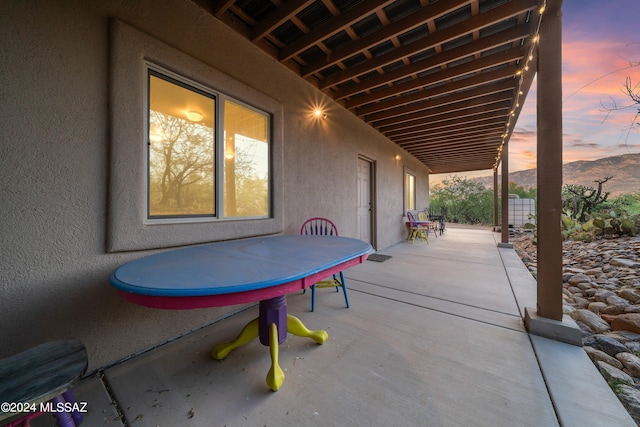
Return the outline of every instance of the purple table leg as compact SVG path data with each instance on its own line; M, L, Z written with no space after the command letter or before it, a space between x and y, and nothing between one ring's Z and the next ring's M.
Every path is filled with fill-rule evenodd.
M67 391L63 393L63 396L66 401L66 402L70 403L73 409L71 413L71 414L76 426L78 426L83 422L83 418L79 411L77 407L75 398L74 398L72 393L71 390L67 390Z
M270 345L270 325L275 322L278 333L278 344L282 344L286 340L287 334L287 319L286 296L280 296L267 300L260 301L259 306L259 335L260 341L263 345L268 346Z
M76 425L70 413L66 412L55 412L55 419L56 417L58 427L75 427ZM64 407L65 401L64 396L60 395L52 399L54 407L58 408L58 406Z

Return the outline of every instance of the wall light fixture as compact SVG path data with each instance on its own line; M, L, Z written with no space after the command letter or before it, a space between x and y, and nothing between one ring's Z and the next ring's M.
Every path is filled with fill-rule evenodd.
M320 118L324 119L327 118L327 114L322 111L321 109L317 108L314 111L314 115L316 118Z

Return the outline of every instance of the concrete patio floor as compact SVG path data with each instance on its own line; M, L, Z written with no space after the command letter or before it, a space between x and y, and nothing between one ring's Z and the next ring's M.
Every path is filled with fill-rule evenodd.
M500 235L487 229L450 227L441 238L431 237L430 242L400 243L379 253L393 256L385 262L370 261L346 271L351 308L346 310L342 294L328 289L317 290L316 312L310 313L310 293L289 295L288 312L298 317L311 329L326 329L330 339L321 346L308 339L290 335L280 348L279 360L287 378L279 391L271 392L264 381L271 362L268 348L255 341L235 350L223 361L212 360L209 353L214 344L233 339L247 322L257 316L257 306L245 308L231 317L111 367L84 380L73 389L78 401L88 401L89 412L85 416L85 426L408 426L636 426L581 348L528 334L523 325L524 307L535 307L535 283L513 249L497 247ZM51 425L48 415L31 423L34 427Z

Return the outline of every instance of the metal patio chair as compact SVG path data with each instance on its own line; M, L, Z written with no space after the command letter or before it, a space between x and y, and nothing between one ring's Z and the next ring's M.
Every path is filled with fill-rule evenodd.
M334 236L338 236L338 230L334 223L328 219L320 217L315 217L309 219L304 222L300 230L300 235L313 235ZM349 303L347 290L343 272L339 272L338 275L334 274L331 279L322 280L311 286L311 291L312 295L311 302L311 311L315 311L315 296L316 288L328 288L335 287L337 293L342 288L344 294L346 306L348 309L350 307Z
M416 221L415 217L412 213L408 211L407 214L409 230L409 234L406 240L411 240L412 245L418 236L421 240L428 242L428 227L422 226Z
M437 239L438 235L438 223L431 221L427 213L423 211L419 211L421 212L418 212L418 224L426 227L427 229L427 237L430 229L434 234Z

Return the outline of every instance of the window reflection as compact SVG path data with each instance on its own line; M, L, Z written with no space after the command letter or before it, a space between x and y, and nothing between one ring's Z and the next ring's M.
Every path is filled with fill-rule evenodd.
M269 215L269 115L251 109L232 101L227 100L224 104L224 133L225 137L224 158L224 215L228 217L265 217Z
M149 69L148 176L148 218L165 218L209 216L214 217L239 217L264 218L270 216L270 128L270 115L221 96L224 108L221 112L223 117L222 146L216 149L216 97L179 80Z
M150 72L149 79L149 120L148 217L215 215L215 137L214 121L215 99L199 93L194 90ZM204 121L207 114L210 119Z
M416 176L406 171L405 176L405 210L416 210L415 198L416 200L416 189L415 184L416 180Z

